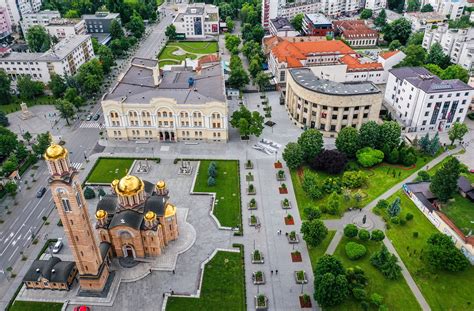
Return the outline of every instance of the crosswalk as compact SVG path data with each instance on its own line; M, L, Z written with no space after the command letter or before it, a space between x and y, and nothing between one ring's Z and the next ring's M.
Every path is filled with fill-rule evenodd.
M76 170L80 170L81 166L82 168L83 163L79 162L72 162L71 164Z
M79 127L82 128L97 128L101 129L105 127L104 125L98 122L92 121L82 121Z

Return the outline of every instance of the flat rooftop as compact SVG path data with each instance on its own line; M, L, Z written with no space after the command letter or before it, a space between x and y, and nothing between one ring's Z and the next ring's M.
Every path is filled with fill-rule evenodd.
M224 102L225 98L224 94L222 68L219 62L210 65L202 69L199 73L188 69L176 69L168 71L161 71L161 82L157 87L154 82L152 67L157 67L159 63L155 60L149 59L136 58L132 60L132 64L126 73L111 92L103 100L115 100L119 99L126 103L134 103L139 104L148 103L154 98L162 97L175 99L178 104L203 104L214 101ZM195 82L190 86L190 80Z
M314 13L316 14L308 14L304 15L314 24L312 25L331 25L332 27L332 23L324 14L318 13Z
M290 69L289 72L296 83L305 88L312 91L329 95L344 96L365 95L376 94L381 92L374 84L369 82L353 83L342 83L321 79L315 76L311 69L307 68L302 68L300 69Z

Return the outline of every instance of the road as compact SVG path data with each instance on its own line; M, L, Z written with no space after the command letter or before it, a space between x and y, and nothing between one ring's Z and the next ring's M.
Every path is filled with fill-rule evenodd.
M4 223L0 224L0 294L2 302L7 301L10 297L3 297L12 285L7 278L7 268L15 266L15 270L20 269L22 251L27 251L33 239L33 235L39 238L42 245L47 230L41 230L43 223L42 217L47 216L53 211L54 206L47 182L48 173L45 161L39 161L35 176L36 182L32 183L29 172L23 176L27 179L32 187L29 191L24 184L20 187L24 188L16 197L18 204L9 208L12 214L3 216ZM91 127L82 126L80 121L72 127L72 131L60 133L70 154L70 160L73 166L78 169L84 164L85 158L94 153L103 151L97 144L100 130L98 124L103 122L103 115L97 122L83 122ZM146 58L154 58L166 40L164 33L166 28L172 21L172 10L164 9L165 13L159 23L153 26L150 35L141 42L135 56ZM36 191L44 186L49 190L40 198L36 198ZM101 113L100 100L92 110L92 114ZM126 70L128 65L121 67ZM15 278L15 282L22 281Z

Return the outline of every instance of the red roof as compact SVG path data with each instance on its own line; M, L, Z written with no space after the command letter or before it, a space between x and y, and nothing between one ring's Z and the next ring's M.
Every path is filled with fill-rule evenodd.
M331 40L329 41L305 42L294 42L283 41L279 43L272 49L272 53L279 62L286 62L289 67L301 67L302 65L301 61L306 59L310 56L321 54L322 55L339 54L346 55L355 53L352 49L343 42L339 40Z
M374 38L378 37L378 32L368 27L365 23L365 21L357 20L345 20L343 21L334 21L333 24L335 29L342 33L343 37L348 39L355 38Z
M399 50L394 50L396 51L390 51L378 54L384 59L387 59L393 56L399 52Z
M361 63L360 62L357 58L353 57L350 55L346 55L339 60L345 64L346 64L349 71L366 70L383 70L383 68L382 64L377 62Z

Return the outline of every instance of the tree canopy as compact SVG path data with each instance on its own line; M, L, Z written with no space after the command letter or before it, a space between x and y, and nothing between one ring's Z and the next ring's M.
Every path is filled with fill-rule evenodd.
M45 52L50 48L51 44L51 39L49 35L44 27L40 25L34 25L27 30L26 37L27 43L29 48L31 52Z
M258 137L260 136L263 130L264 124L263 126L264 117L257 111L250 112L245 106L241 105L239 110L234 112L231 117L230 123L232 127L239 129L240 135L243 137L247 138L251 135Z
M445 202L449 199L456 193L457 189L457 181L459 177L461 168L459 160L454 157L450 157L435 174L432 179L430 186L431 192L437 196L440 201Z
M344 153L349 157L354 157L356 153L359 148L359 133L356 128L350 127L344 127L339 133L335 143L338 150Z
M304 158L306 161L310 161L314 159L323 149L323 138L322 133L315 129L308 129L301 134L298 139L297 142L300 146L303 152Z
M469 130L466 124L458 122L455 122L449 130L448 133L448 135L452 145L454 144L455 140L462 140L465 135L466 134L467 134Z
M7 104L10 102L11 98L11 80L10 78L2 68L0 71L0 104Z
M291 142L286 145L284 150L282 154L282 156L288 167L288 168L292 169L296 169L300 166L302 165L304 156L303 150L302 150L300 145L296 143L292 142Z
M314 219L310 221L303 221L301 228L301 232L303 235L303 239L311 246L315 247L319 245L326 237L328 233L328 230L323 221L318 219Z
M384 41L390 42L394 40L398 40L404 45L405 45L411 33L411 24L408 20L404 18L400 18L386 25L384 29Z
M304 15L303 13L298 13L300 14L296 14L291 20L291 23L295 30L299 32L303 31L302 30Z

